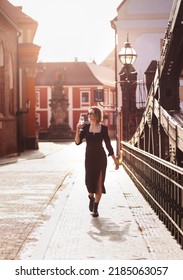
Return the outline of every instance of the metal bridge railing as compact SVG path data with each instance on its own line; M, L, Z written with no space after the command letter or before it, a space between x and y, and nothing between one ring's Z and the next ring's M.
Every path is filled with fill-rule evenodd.
M157 157L135 147L126 142L122 142L122 162L125 169L132 179L140 191L151 206L160 218L177 241L183 247L183 169Z

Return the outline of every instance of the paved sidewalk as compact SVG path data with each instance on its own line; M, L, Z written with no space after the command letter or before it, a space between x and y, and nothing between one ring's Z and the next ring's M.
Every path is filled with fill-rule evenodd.
M121 259L128 260L183 260L183 251L175 240L136 188L131 180L121 166L119 171L115 171L113 165L109 163L106 180L107 195L103 195L99 208L100 217L94 218L89 214L87 193L84 184L84 175L82 167L78 165L76 172L72 179L74 183L68 182L68 187L58 200L55 211L46 227L42 236L30 259L48 260L80 260L84 259L93 260Z
M72 158L73 151L75 147L72 143L40 143L40 149L33 151L27 151L23 153L18 157L14 156L0 159L0 260L26 259L30 256L40 237L45 226L54 212L56 202L59 195L66 187L65 182L67 183L75 163ZM67 157L67 161L65 161L66 155Z
M59 146L52 142L40 142L39 145L39 149L35 150L27 150L23 152L18 155L16 154L5 157L0 158L0 166L11 164L19 162L26 160L39 159L43 158L55 152L59 151Z
M83 163L85 145L76 148L73 143L66 144L46 143L40 143L40 150L24 152L20 157L9 158L0 160L1 167L0 171L1 181L0 185L1 197L0 258L4 259L61 260L80 260L84 259L93 260L119 259L130 260L183 260L183 251L175 240L142 196L122 167L116 172L112 161L109 157L106 181L107 194L103 196L99 208L99 218L93 218L88 209L88 200L84 180L84 172Z

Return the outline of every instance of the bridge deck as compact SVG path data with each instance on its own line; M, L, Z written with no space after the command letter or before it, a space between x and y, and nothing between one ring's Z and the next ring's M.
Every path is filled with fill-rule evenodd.
M78 260L85 259L91 260L99 259L103 260L107 259L146 260L183 259L183 251L167 229L157 216L138 190L122 167L117 171L114 170L114 166L109 164L106 181L107 194L103 196L99 209L99 218L93 218L88 211L88 200L87 195L83 190L83 177L82 166L78 165L78 171L74 184L69 193L66 193L65 197L64 208L60 206L63 201L63 192L58 203L56 215L50 221L44 235L32 255L31 259L74 259Z

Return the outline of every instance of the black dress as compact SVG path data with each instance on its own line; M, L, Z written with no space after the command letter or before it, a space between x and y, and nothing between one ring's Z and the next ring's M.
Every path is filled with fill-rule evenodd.
M83 139L86 139L86 144L85 165L85 183L89 192L94 193L96 193L97 185L98 180L101 172L102 172L102 179L103 183L102 192L106 193L105 187L104 184L107 164L107 160L105 151L103 146L102 144L104 140L106 147L108 151L108 156L113 155L114 153L110 140L108 133L108 129L105 125L101 125L101 131L98 133L89 132L90 124L85 124L80 134L80 141L78 145L82 143Z

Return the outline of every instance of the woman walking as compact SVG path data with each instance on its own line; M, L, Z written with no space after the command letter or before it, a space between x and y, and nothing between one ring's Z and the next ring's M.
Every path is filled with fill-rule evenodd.
M92 213L93 218L99 216L98 210L98 206L102 195L102 193L106 193L104 184L107 164L107 159L106 154L102 145L103 141L105 142L105 145L108 151L108 156L111 156L114 161L116 171L119 167L118 161L114 155L114 153L108 133L108 128L101 123L102 119L102 111L96 106L94 106L89 109L88 115L89 117L89 124L84 124L78 123L76 129L75 143L78 145L82 143L83 139L86 139L86 143L85 168L85 183L87 187L89 200L89 209Z

